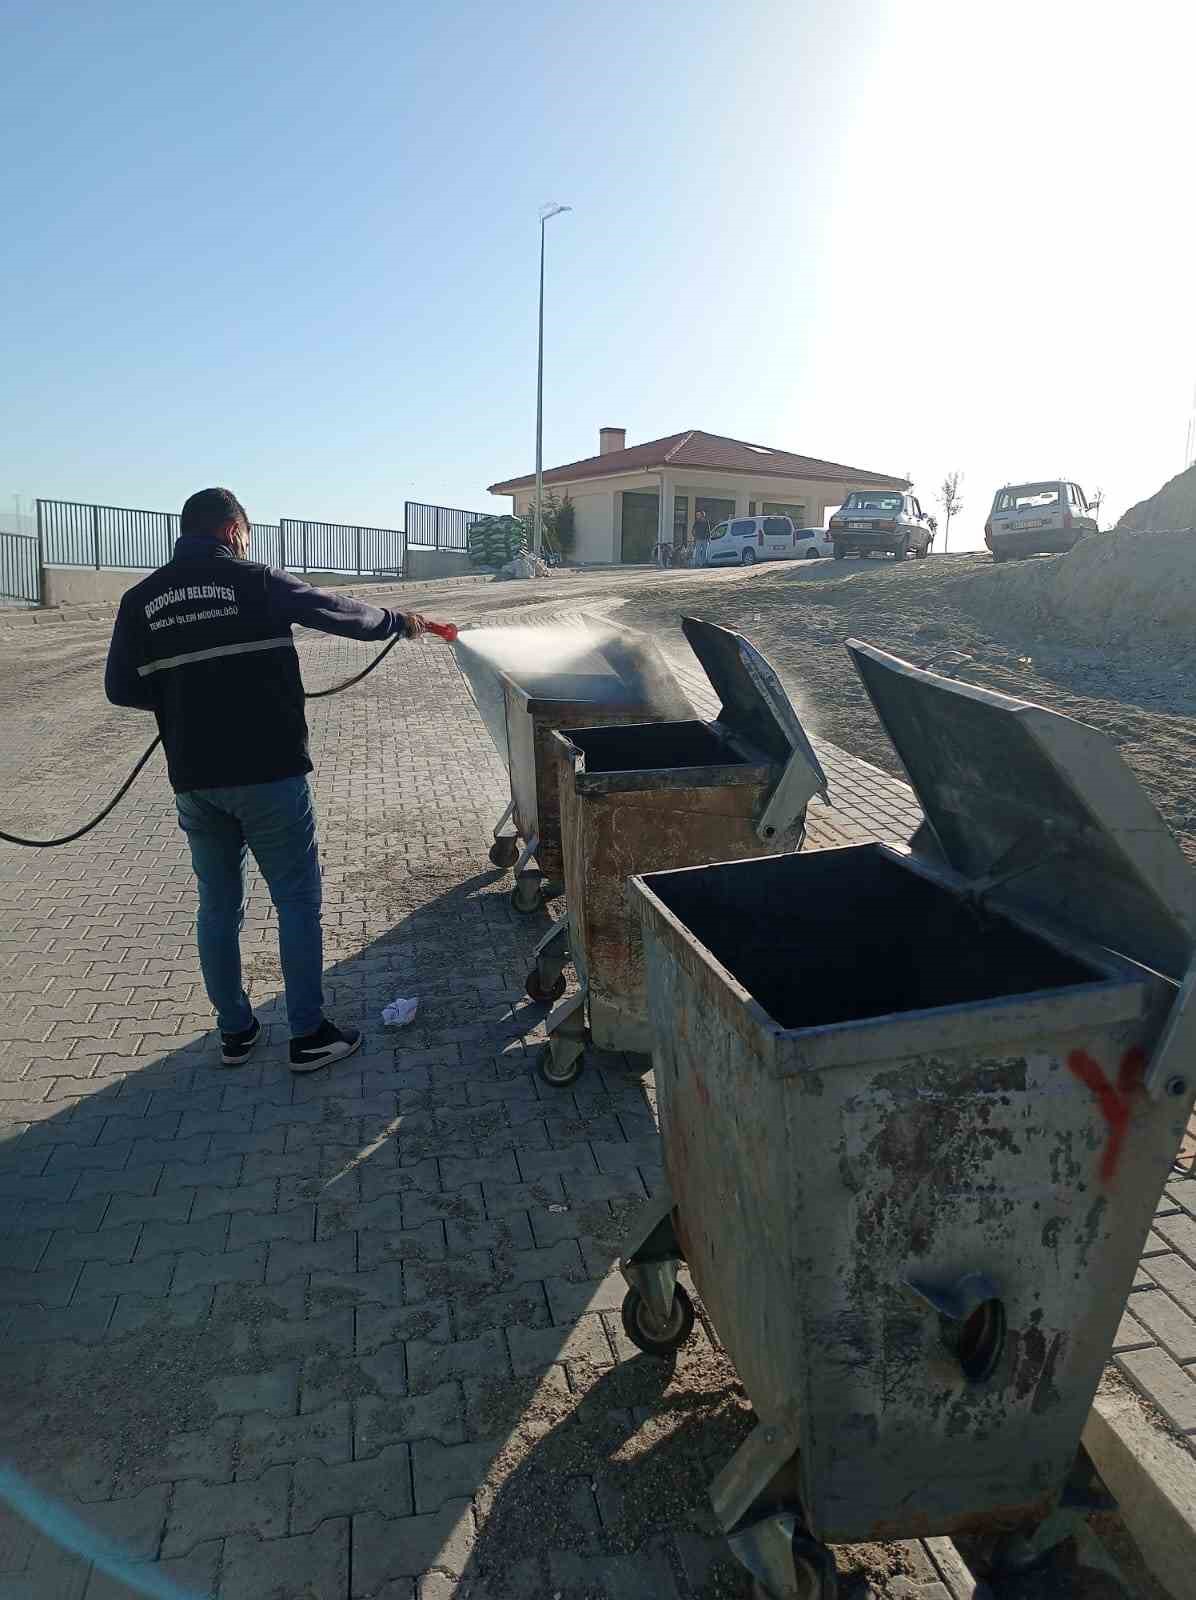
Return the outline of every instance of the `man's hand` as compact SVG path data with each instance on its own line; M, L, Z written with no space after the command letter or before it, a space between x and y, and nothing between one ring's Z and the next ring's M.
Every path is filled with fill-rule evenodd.
M404 614L404 637L409 640L414 639L425 633L428 628L427 619L421 614L417 612L409 612Z

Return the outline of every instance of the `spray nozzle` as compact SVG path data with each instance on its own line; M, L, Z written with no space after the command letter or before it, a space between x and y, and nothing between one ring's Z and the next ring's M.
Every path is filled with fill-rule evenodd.
M441 623L429 620L425 624L427 631L432 633L450 643L455 642L458 636L458 629L456 625L451 623Z

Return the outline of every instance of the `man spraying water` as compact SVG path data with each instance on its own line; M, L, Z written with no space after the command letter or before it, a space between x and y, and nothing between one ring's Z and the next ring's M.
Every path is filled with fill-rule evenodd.
M253 852L276 908L289 1025L291 1071L307 1073L355 1052L362 1042L359 1029L339 1027L324 1014L321 886L304 695L292 624L359 640L416 637L430 628L444 633L418 613L384 609L316 588L285 572L248 560L249 519L238 499L226 488L208 488L187 499L172 560L123 595L110 647L104 688L111 703L155 712L182 827L187 834L199 895L197 942L205 987L217 1017L224 1066L244 1064L262 1036L243 986L239 941L244 912L244 871L247 851Z

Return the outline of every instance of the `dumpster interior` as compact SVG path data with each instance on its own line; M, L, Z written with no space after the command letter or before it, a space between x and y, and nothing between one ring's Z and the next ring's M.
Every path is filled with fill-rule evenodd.
M654 648L623 631L586 626L467 628L453 645L456 660L500 757L508 759L504 678L508 677L528 697L617 707L654 706L660 715L683 715L689 707Z
M584 756L586 772L590 774L661 770L750 764L721 733L702 721L682 721L654 724L637 724L561 731Z
M642 695L612 672L578 673L558 673L526 674L518 680L518 687L533 699L585 702L618 706L629 706L642 703Z
M653 893L784 1029L811 1029L906 1012L983 1001L1108 980L1106 974L894 861L872 845L648 875L646 881Z

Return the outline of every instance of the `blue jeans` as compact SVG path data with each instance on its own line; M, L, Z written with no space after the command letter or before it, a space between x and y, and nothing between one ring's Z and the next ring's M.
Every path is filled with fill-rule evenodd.
M245 911L244 871L247 851L251 851L267 883L278 918L279 947L291 1036L305 1036L318 1028L323 1017L321 891L315 814L307 777L300 776L269 783L188 791L175 795L180 824L187 835L199 893L197 941L204 982L222 1033L237 1033L252 1025L253 1011L243 987L239 938Z

